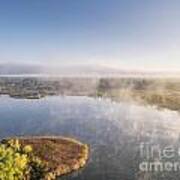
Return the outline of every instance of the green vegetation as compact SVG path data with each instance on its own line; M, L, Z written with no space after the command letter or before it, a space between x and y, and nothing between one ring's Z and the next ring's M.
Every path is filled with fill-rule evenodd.
M45 167L41 160L33 155L33 151L31 146L28 145L23 147L19 142L18 140L6 140L8 141L3 141L0 145L0 179L5 180L10 180L37 179L36 177L38 177L38 179L41 179L44 177L45 173Z
M87 145L85 145L77 141L71 139L63 138L46 138L40 137L42 138L15 139L7 140L3 140L0 144L0 179L3 180L49 180L54 179L59 176L69 173L75 170L77 170L85 165L88 158L88 149Z

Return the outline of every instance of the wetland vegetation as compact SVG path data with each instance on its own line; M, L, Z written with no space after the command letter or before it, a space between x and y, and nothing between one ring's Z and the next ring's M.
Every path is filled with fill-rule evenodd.
M180 79L176 78L119 78L51 78L41 78L33 77L29 78L7 77L0 77L0 94L7 94L11 97L15 98L32 99L37 99L42 98L48 96L56 95L71 96L86 96L110 98L116 101L134 101L137 103L155 105L161 108L167 108L173 110L180 110Z

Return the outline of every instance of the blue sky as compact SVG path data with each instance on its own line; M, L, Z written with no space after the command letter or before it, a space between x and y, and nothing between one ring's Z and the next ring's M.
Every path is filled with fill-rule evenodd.
M0 62L4 62L15 63L19 62L24 63L37 63L57 65L82 64L100 64L108 66L124 68L171 69L180 69L180 10L180 0L29 0L0 0Z

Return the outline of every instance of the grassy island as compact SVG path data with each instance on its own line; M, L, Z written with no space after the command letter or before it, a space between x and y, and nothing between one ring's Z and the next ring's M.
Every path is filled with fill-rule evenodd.
M88 159L89 154L89 150L88 146L76 140L70 138L58 137L30 137L26 138L19 138L2 140L0 146L0 179L4 179L19 180L19 179L26 180L35 180L39 179L46 180L56 179L57 176L61 176L72 172L84 167Z

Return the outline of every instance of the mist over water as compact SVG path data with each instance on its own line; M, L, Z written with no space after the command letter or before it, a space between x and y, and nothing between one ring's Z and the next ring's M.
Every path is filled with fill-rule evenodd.
M0 135L1 138L12 136L29 135L58 135L74 137L90 145L91 151L91 155L87 167L81 171L63 179L94 180L116 180L125 179L131 180L138 179L137 175L138 171L139 155L138 157L140 143L145 142L162 145L170 143L177 144L179 137L180 117L179 112L167 110L159 110L155 107L149 106L140 106L135 104L123 102L119 103L113 102L108 99L97 99L86 97L47 97L43 99L35 100L29 100L13 99L6 96L2 96L0 102L0 128L1 126Z

